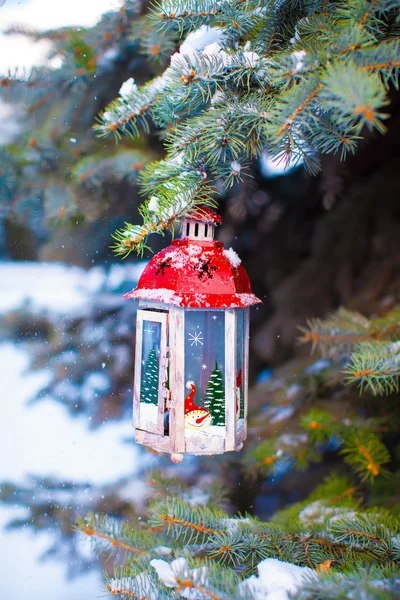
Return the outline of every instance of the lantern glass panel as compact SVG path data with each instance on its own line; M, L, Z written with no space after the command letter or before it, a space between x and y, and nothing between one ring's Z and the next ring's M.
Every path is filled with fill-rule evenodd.
M141 376L140 395L139 428L148 431L155 431L157 428L159 392L160 357L161 335L162 323L145 320L143 322L142 347Z
M192 400L197 407L204 407L211 413L211 419L204 419L204 429L209 430L210 425L225 429L225 318L224 311L200 310L190 310L185 313L185 382L188 388L188 392L193 389L188 382L193 382L195 393ZM190 427L190 423L186 422L185 428Z
M244 380L245 366L244 362L245 356L245 350L244 346L245 338L245 310L238 310L237 313L236 354L236 389L237 429L238 431L242 429L244 424Z

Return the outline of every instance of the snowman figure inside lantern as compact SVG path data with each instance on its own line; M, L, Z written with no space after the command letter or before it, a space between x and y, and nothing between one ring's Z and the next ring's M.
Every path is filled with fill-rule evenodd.
M134 424L136 441L161 452L170 452L173 462L180 462L185 454L212 455L241 449L246 436L248 373L249 307L261 301L252 294L248 277L237 254L231 249L225 250L223 244L214 240L215 226L221 222L220 216L210 208L200 207L192 211L183 223L182 236L152 258L143 271L136 289L124 296L141 300L137 316L134 393Z

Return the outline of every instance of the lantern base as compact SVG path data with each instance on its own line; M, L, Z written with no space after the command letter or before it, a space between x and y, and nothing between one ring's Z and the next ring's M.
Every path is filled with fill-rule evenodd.
M175 464L178 464L182 462L184 457L185 456L181 453L172 453L170 459L171 457L171 461Z

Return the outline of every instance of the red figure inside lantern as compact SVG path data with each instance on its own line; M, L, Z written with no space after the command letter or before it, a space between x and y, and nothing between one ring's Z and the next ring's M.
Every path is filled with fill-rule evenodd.
M248 277L237 254L231 249L225 250L222 243L214 241L215 225L221 222L219 215L209 208L202 207L193 211L183 223L182 237L156 255L145 268L136 288L124 297L140 299L137 321L136 352L134 394L134 416L136 441L162 452L170 452L173 462L181 462L184 453L201 454L216 454L240 449L246 436L249 320L249 306L261 302L252 293Z

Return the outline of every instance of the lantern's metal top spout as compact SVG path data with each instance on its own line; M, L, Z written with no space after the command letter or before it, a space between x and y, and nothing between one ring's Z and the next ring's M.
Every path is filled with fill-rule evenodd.
M194 221L211 224L217 225L222 223L222 218L217 212L210 208L206 206L200 206L195 208L185 217L185 221Z
M210 208L206 206L199 206L195 208L184 218L182 226L182 238L186 238L198 242L212 242L214 238L215 226L223 222L220 215Z

